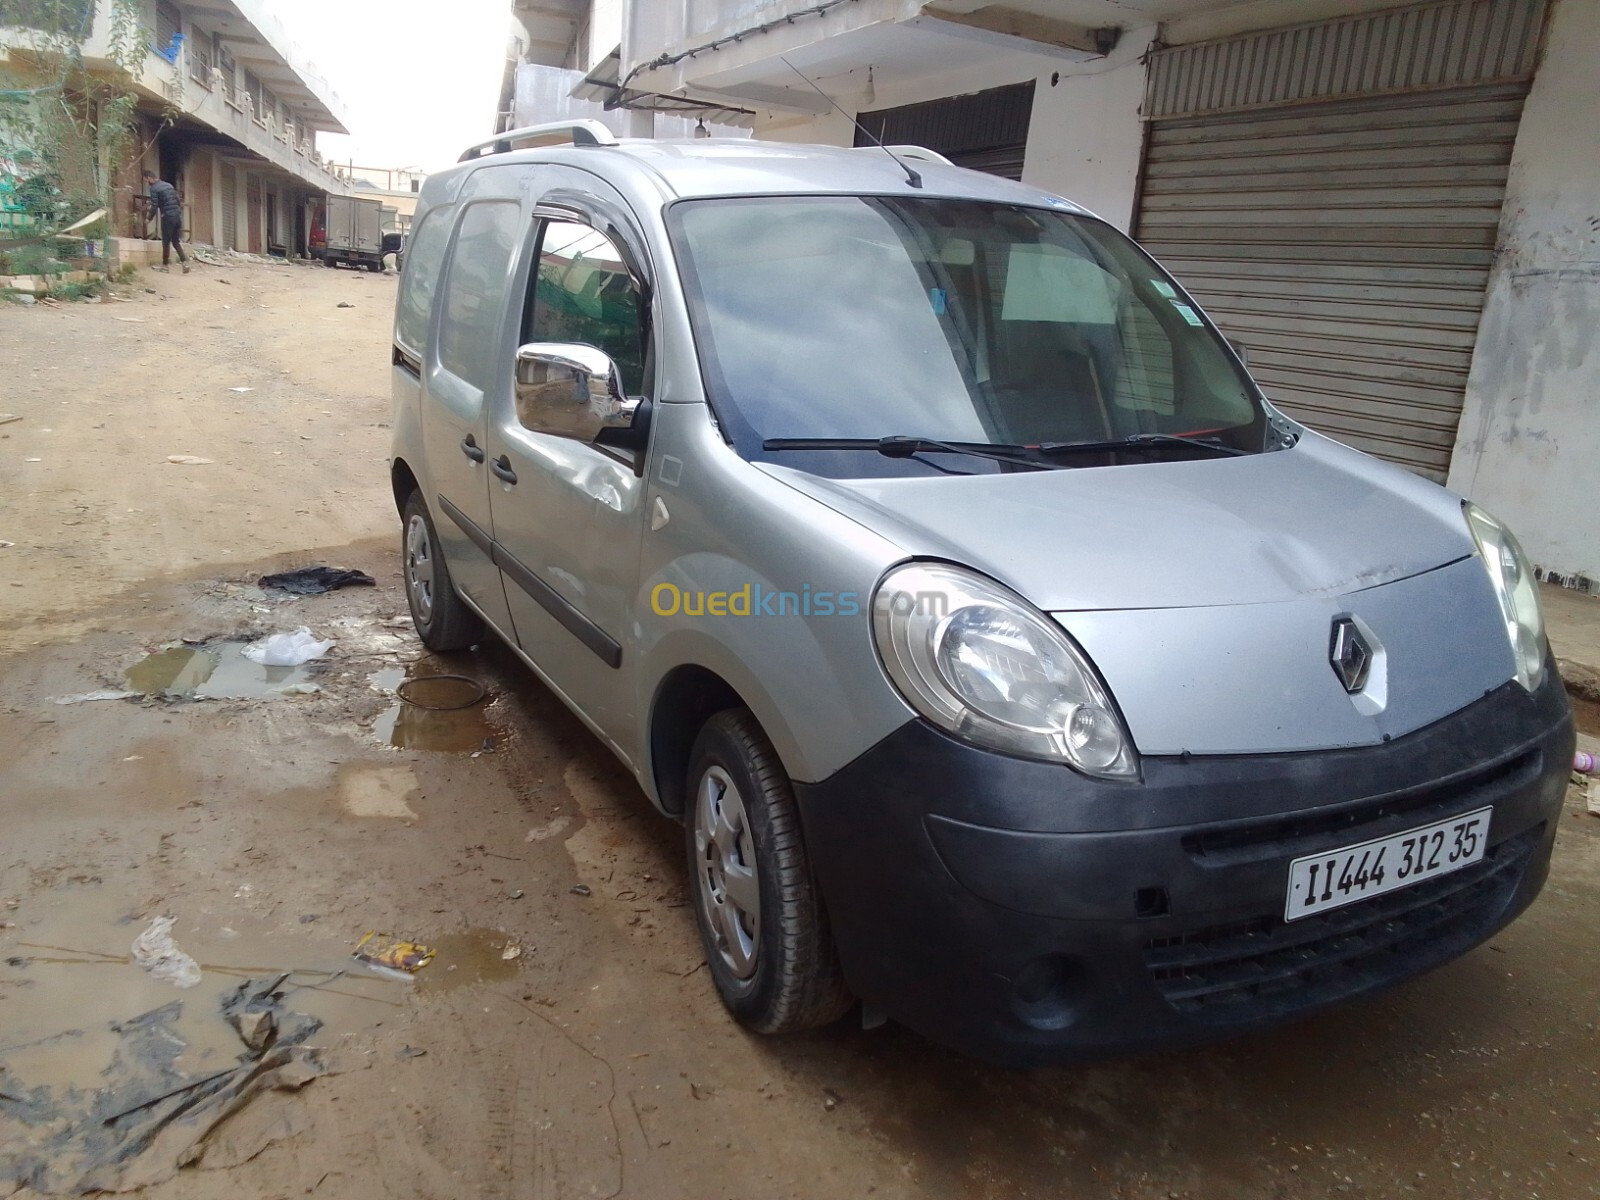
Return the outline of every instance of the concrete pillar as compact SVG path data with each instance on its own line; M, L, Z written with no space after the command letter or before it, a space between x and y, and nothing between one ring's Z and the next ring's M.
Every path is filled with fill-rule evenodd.
M1513 528L1537 566L1559 575L1600 579L1600 507L1596 507L1594 482L1600 469L1600 205L1600 70L1600 5L1591 0L1555 0L1544 54L1523 113L1513 153L1494 268L1491 273L1448 483L1505 521Z

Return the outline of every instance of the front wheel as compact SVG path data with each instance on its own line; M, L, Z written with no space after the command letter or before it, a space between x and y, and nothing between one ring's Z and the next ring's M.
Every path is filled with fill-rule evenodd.
M418 636L429 649L442 652L465 649L479 641L484 633L481 620L457 595L430 516L420 492L413 490L403 509L403 572L409 608Z
M775 1035L821 1026L840 1018L851 1004L802 836L790 781L763 731L748 711L737 709L716 714L702 729L690 756L686 846L697 919L711 975L725 1006L736 1019L756 1032Z

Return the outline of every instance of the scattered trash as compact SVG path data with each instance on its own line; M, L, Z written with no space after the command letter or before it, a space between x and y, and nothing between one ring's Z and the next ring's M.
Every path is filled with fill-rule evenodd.
M162 1183L190 1164L223 1167L240 1164L302 1127L295 1114L248 1112L249 1100L268 1090L297 1090L330 1069L318 1050L303 1044L321 1029L321 1020L282 1008L284 975L246 980L221 1000L220 1013L240 1034L243 1045L234 1065L192 1079L179 1065L189 1047L177 1029L184 1002L176 1001L108 1027L120 1040L99 1086L91 1089L27 1087L12 1076L0 1098L0 1112L30 1127L28 1138L10 1143L0 1159L0 1193L26 1187L33 1194L55 1195L129 1191Z
M832 1088L823 1088L823 1094L824 1098L823 1105L826 1111L833 1111L842 1101L842 1096Z
M592 890L588 885L580 883L569 889L571 894L587 897L592 894Z
M21 415L8 413L0 413L0 425L3 425L19 421L23 419Z
M382 973L406 978L425 967L434 957L435 951L427 947L410 941L394 941L385 943L376 941L380 936L376 931L369 931L357 945L352 955L357 960Z
M312 566L261 577L257 582L262 589L276 589L296 595L317 595L348 586L376 586L373 577L359 570L336 568L325 566Z
M244 648L243 655L251 661L265 666L288 667L298 666L315 659L321 658L335 643L331 640L319 642L307 627L303 626L288 634L276 634Z
M16 544L15 542L7 540L0 539L0 549L6 549L13 548Z
M170 464L179 465L211 465L215 460L206 457L184 454L167 456L165 461Z
M483 701L486 696L486 688L482 683L467 676L456 674L410 677L395 687L395 694L409 705L432 711L455 711L471 707Z
M1600 756L1584 751L1575 752L1573 771L1578 774L1591 775L1600 772Z
M403 1047L397 1052L396 1057L402 1059L416 1058L427 1055L427 1049L414 1047L408 1045Z
M340 301L336 307L348 309L356 307L353 303L344 301Z
M247 393L253 391L253 387L245 386L236 386L226 389L231 392L238 393Z
M525 894L522 889L516 889L508 893L508 899L517 900L523 898Z
M119 317L121 316L112 318L117 321L127 323L144 323L144 319L135 317Z
M201 969L194 959L177 947L169 934L176 920L171 917L156 917L131 945L132 960L159 981L171 983L178 988L193 988L201 982Z
M22 461L29 463L37 463L42 462L42 458L38 457L27 457Z
M56 698L53 702L58 705L70 705L89 702L120 700L143 696L144 693L137 691L104 689L89 692Z
M520 958L523 949L518 945L514 944L508 944L502 953L501 957L503 961L513 961Z
M1590 779L1587 790L1587 809L1590 814L1600 816L1600 779Z

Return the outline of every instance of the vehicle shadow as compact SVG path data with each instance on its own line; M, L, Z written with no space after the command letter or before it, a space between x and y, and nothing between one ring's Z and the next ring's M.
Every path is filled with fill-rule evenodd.
M1197 1048L1071 1067L1010 1071L965 1058L894 1024L863 1032L857 1011L829 1029L785 1038L742 1037L752 1074L786 1080L789 1092L859 1129L904 1162L924 1195L1287 1196L1351 1193L1564 1195L1549 1173L1587 1170L1570 1157L1573 1132L1593 1141L1577 1097L1589 1093L1600 1048L1594 1025L1581 1020L1600 984L1595 967L1553 976L1543 970L1553 918L1538 907L1487 946L1391 992L1272 1030ZM509 651L485 645L475 656L495 688L515 700L513 716L534 753L513 768L520 775L557 760L593 779L602 792L613 839L624 839L634 861L686 892L679 826L655 813L627 771ZM684 904L665 916L679 938L694 938L692 910ZM704 1019L726 1019L708 1002Z

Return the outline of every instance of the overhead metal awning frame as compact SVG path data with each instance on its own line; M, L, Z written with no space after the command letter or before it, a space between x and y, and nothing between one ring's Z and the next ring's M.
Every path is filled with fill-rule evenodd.
M752 110L694 98L621 87L621 65L619 48L603 59L569 92L572 97L600 103L609 110L622 109L660 113L742 128L754 128L756 113Z

